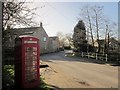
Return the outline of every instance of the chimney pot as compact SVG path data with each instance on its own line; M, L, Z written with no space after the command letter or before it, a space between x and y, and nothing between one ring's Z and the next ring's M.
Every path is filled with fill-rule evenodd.
M40 22L40 27L42 27L42 22Z

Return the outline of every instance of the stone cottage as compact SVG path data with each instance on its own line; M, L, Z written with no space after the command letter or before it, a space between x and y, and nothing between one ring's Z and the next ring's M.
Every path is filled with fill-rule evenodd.
M9 47L14 47L14 41L16 37L23 35L28 35L37 37L39 40L40 46L40 50L41 54L47 53L52 51L49 50L49 46L50 44L49 43L51 42L52 45L51 46L53 45L54 46L52 41L50 41L48 41L52 39L49 39L49 38L43 27L42 23L40 23L40 27L36 27L22 28L16 28L8 30L5 31L5 36L6 36L4 41L5 41L4 47L8 48ZM55 47L58 48L59 48L59 46Z

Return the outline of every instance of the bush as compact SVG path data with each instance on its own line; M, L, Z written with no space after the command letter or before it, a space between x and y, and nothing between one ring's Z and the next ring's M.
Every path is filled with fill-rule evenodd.
M2 82L3 85L3 89L8 90L12 87L14 86L14 66L12 65L6 65L4 66L3 67L3 76L2 74L3 78L2 77L3 84Z

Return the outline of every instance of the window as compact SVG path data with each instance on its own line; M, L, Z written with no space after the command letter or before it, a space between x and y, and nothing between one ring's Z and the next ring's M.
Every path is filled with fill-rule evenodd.
M46 51L47 48L45 44L44 48Z
M47 39L46 37L43 38L45 42Z

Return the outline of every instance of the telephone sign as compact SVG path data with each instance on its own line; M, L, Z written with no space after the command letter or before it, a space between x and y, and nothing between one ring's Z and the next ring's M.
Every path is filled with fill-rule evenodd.
M15 39L15 82L17 87L26 88L37 87L39 84L39 58L40 53L39 48L39 39L38 39L34 37L29 37L31 36L27 37L22 36Z

